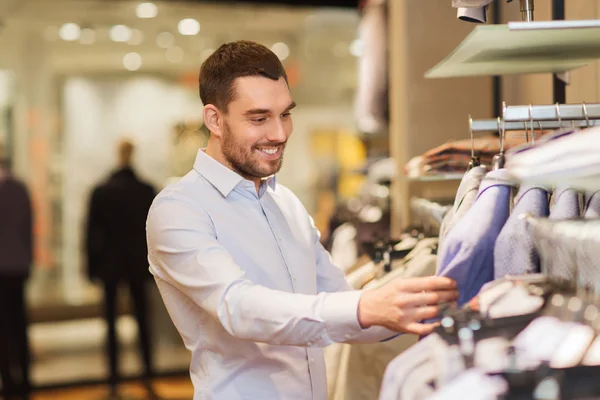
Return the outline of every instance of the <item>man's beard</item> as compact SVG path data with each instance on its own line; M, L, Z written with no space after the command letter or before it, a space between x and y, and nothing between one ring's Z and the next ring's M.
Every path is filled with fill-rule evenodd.
M281 169L283 161L283 152L286 144L268 142L261 145L281 146L281 156L276 160L269 161L265 160L262 163L259 155L255 153L257 145L255 144L250 148L246 148L244 144L238 142L235 136L229 127L225 122L222 137L222 152L227 162L231 165L232 169L247 179L264 178L272 175L276 173Z

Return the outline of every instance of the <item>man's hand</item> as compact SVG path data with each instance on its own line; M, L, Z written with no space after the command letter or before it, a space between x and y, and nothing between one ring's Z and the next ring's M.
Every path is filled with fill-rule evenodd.
M418 322L435 317L440 313L437 306L442 302L452 302L457 300L459 296L455 282L449 278L432 276L423 278L396 279L381 288L364 291L360 299L358 313L358 319L361 327L366 328L377 325L402 333L411 333L422 335L430 333L437 324L425 324Z

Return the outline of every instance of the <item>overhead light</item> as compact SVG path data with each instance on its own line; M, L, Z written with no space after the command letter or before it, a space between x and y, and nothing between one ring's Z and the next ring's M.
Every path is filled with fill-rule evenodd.
M360 39L356 39L350 44L349 48L350 54L351 54L356 57L360 57L362 55L363 49L363 44L361 40Z
M201 56L201 61L203 61L207 59L215 50L211 48L209 48L202 51L200 58Z
M283 61L284 60L289 56L290 52L289 48L285 43L279 42L271 46L271 50L276 54L279 59Z
M127 70L131 71L135 71L141 68L142 64L142 59L141 55L135 52L130 52L132 53L127 53L123 58L123 65Z
M144 37L143 33L141 30L137 29L132 29L131 32L131 37L129 41L128 40L128 44L133 45L139 45L143 43Z
M81 30L78 24L74 23L64 23L59 30L59 37L66 41L74 41L78 40L80 36Z
M127 42L131 39L132 33L131 29L124 25L116 25L110 28L109 35L112 41L117 42Z
M192 18L188 18L181 20L178 25L178 30L181 35L190 35L188 36L197 35L200 31L200 23L196 20Z
M158 34L157 39L157 44L159 47L167 49L173 46L175 42L175 39L173 34L169 32L162 32Z
M94 30L90 28L83 28L85 29L81 29L79 41L82 44L90 45L94 43L96 39L96 34Z
M170 48L166 51L166 57L169 62L174 63L180 63L183 59L184 55L184 51L179 47L175 46Z
M158 12L158 8L157 5L152 2L144 2L137 5L136 10L136 16L139 18L147 19L156 17Z

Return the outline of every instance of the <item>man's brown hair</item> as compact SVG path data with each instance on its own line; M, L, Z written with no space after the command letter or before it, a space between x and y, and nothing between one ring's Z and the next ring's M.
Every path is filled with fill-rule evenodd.
M227 106L235 97L235 88L234 83L237 78L251 76L262 76L276 81L282 76L287 83L287 75L279 58L268 48L255 42L242 40L223 44L202 64L199 76L199 94L204 105L212 104L222 111L227 112Z

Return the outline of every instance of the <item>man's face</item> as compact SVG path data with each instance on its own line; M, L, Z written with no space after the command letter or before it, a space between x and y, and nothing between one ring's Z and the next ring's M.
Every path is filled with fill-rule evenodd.
M248 179L265 178L278 172L282 166L284 149L293 128L290 111L295 105L291 97L287 84L282 77L277 81L262 77L242 77L235 81L236 98L229 103L227 115L223 119L221 146L224 157L233 169Z

